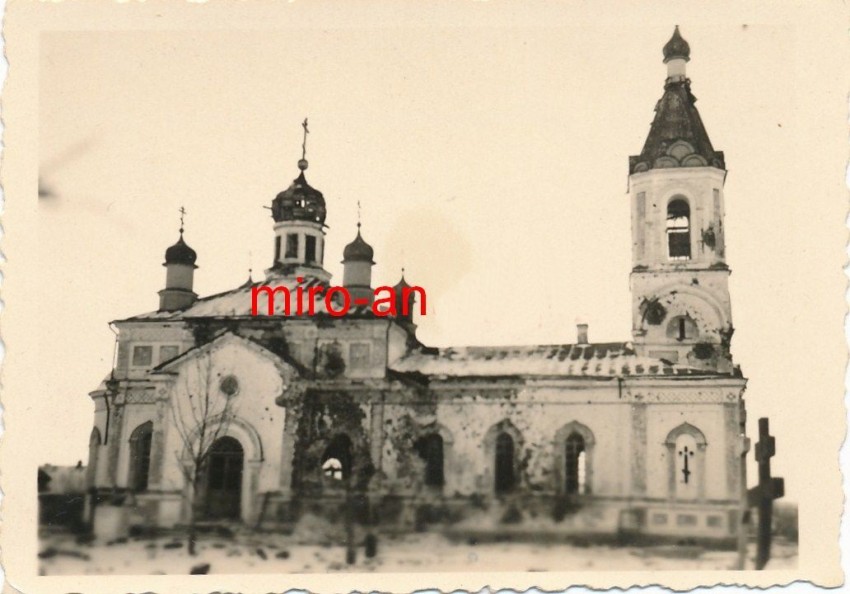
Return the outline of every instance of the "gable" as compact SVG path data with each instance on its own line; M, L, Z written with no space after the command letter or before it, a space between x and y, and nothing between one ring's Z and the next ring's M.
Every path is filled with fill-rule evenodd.
M299 372L295 364L286 358L271 351L258 342L227 331L219 335L211 341L188 350L176 358L162 364L153 369L151 373L178 373L189 364L197 364L203 360L210 362L213 369L221 369L237 366L246 366L252 368L259 366L268 366L272 367L287 380L298 376Z

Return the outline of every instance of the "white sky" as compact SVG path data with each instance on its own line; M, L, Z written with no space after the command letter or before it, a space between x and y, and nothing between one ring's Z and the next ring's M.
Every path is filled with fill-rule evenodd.
M627 158L641 149L666 77L661 52L676 22L642 25L624 20L622 25L509 27L294 28L278 31L55 33L42 35L39 106L40 175L57 196L39 203L39 267L48 290L39 333L42 367L36 380L47 401L60 402L67 436L38 443L43 461L68 465L86 457L93 408L87 395L109 370L113 344L107 321L155 309L164 280L163 253L177 239L178 207L187 207L186 240L199 254L194 288L203 296L244 282L251 252L256 279L272 260L272 219L264 206L297 175L303 117L310 117L308 181L325 194L328 203L326 266L341 282L341 251L355 233L356 201L362 202L363 236L375 249L374 281L395 283L403 263L409 280L427 288L430 312L419 320L421 340L433 345L573 343L578 316L589 322L591 341L630 341L628 274L631 268ZM831 118L843 102L841 89L817 74L847 56L789 28L733 22L718 27L696 18L677 20L693 53L687 70L714 148L726 153L727 259L732 269L733 355L751 381L746 395L752 436L759 416L769 415L778 450L773 472L806 467L806 447L819 428L804 413L821 399L841 398L843 371L823 350L844 354L841 329L843 278L839 268L846 203L841 185L845 147L835 129L845 123ZM831 377L832 393L812 393L811 375ZM809 487L786 477L790 498Z

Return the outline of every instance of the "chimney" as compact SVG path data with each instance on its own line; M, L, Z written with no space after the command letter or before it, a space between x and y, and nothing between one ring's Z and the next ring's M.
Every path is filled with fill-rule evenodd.
M585 345L589 344L588 339L588 324L584 323L578 323L577 326L577 345Z

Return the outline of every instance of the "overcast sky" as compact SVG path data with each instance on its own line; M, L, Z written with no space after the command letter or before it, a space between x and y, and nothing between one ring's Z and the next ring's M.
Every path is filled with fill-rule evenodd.
M93 407L87 395L109 371L114 339L106 322L155 309L164 283L163 253L177 238L180 205L187 209L185 240L199 253L194 287L201 296L232 288L246 280L250 261L258 279L273 257L272 220L266 206L297 175L302 119L310 117L307 179L327 197L326 267L341 283L341 251L354 236L358 200L362 206L363 236L375 249L374 283L395 283L404 264L408 279L427 289L429 313L418 320L420 339L435 346L574 342L577 317L589 323L591 341L630 341L630 214L627 190L627 156L640 152L666 77L661 51L676 22L622 25L513 27L289 28L283 31L52 33L41 36L39 143L40 177L54 196L39 201L40 269L54 296L41 319L39 384L45 396L62 402L67 438L41 444L43 461L70 464L86 457ZM839 391L843 369L825 365L821 345L842 350L840 255L845 204L840 184L845 149L831 119L844 91L817 74L844 57L785 27L678 19L692 52L688 70L701 114L715 148L726 154L727 258L732 269L733 355L750 381L746 395L752 436L759 416L769 415L780 453L773 466L778 475L789 464L805 464L807 443L818 430L799 409L842 394L812 393L811 377L827 375ZM806 487L789 480L789 496Z

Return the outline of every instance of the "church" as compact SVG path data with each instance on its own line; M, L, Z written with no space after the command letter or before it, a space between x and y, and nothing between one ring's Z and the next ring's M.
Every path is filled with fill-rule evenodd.
M331 286L325 263L338 255L325 254L326 204L323 194L307 182L307 160L303 154L296 179L271 201L270 265L262 281L252 280L223 293L199 298L192 286L200 258L182 236L164 252L165 281L157 310L113 322L117 335L115 366L91 397L95 406L87 478L94 501L94 524L107 507L127 524L166 527L185 524L194 512L198 520L285 529L309 513L335 521L351 508L358 523L377 531L433 530L616 538L622 537L734 543L741 523L745 488L745 378L731 356L732 323L724 233L724 154L714 149L698 112L686 72L691 50L677 29L662 50L667 76L644 147L628 163L633 265L630 275L632 338L620 343L590 343L585 324L565 344L434 348L418 341L415 308L398 308L395 316L379 316L368 306L355 306L342 317L331 316L319 301L314 315L251 315L252 290L260 286ZM342 285L356 298L373 299L374 252L357 226L356 238L344 248ZM403 275L395 290L410 286Z

